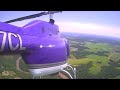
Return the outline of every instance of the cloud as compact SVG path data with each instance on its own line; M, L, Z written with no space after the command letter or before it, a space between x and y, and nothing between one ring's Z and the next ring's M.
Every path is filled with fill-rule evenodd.
M57 24L59 25L60 31L67 32L71 32L86 33L91 34L102 35L116 37L120 37L120 27L116 27L103 25L100 25L92 23L87 23L73 22L58 22Z

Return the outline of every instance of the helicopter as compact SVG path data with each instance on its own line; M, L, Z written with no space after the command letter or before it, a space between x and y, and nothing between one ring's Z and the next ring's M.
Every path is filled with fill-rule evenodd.
M62 38L60 34L59 27L59 26L55 24L55 22L53 18L53 14L63 12L61 11L48 11L46 12L42 12L40 13L14 19L4 22L0 22L0 54L20 54L24 61L27 66L28 66L29 70L33 76L33 79L43 76L48 75L55 74L61 72L68 74L71 79L73 79L73 78L68 71L65 70L65 68L71 68L71 69L74 73L74 77L76 77L75 74L75 68L73 69L68 63L68 58L70 55L70 49L69 42L66 38ZM8 24L10 23L24 20L39 17L44 15L49 15L49 22L41 20L35 20L30 22L22 27L19 27L14 25Z

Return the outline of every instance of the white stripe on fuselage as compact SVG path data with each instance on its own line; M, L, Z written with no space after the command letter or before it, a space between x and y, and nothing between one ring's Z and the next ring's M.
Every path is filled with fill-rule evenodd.
M55 45L50 45L46 46L40 45L40 48L47 47L52 48L50 47L55 47Z

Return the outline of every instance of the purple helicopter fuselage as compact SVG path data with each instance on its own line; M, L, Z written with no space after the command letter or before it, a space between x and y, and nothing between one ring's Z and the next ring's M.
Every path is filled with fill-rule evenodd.
M37 20L35 21L33 21L22 27L19 27L12 25L6 23L0 22L0 53L2 54L11 53L15 54L17 53L21 54L22 57L25 62L29 67L31 69L38 69L42 67L40 66L42 65L46 65L41 68L45 67L55 66L60 65L67 63L67 59L70 53L69 47L69 43L67 39L61 37L59 33L59 29L57 25L53 25L50 23L45 21Z

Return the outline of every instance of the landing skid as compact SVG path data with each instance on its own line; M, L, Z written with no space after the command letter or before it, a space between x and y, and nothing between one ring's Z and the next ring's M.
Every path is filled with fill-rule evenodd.
M67 65L66 70L64 69L58 73L61 73L69 79L76 79L76 68L74 68L70 65ZM33 79L42 79L42 76L36 76L34 77L33 75ZM70 71L70 69L73 73L73 75L69 74L71 73L67 71ZM60 74L59 76L61 77Z

